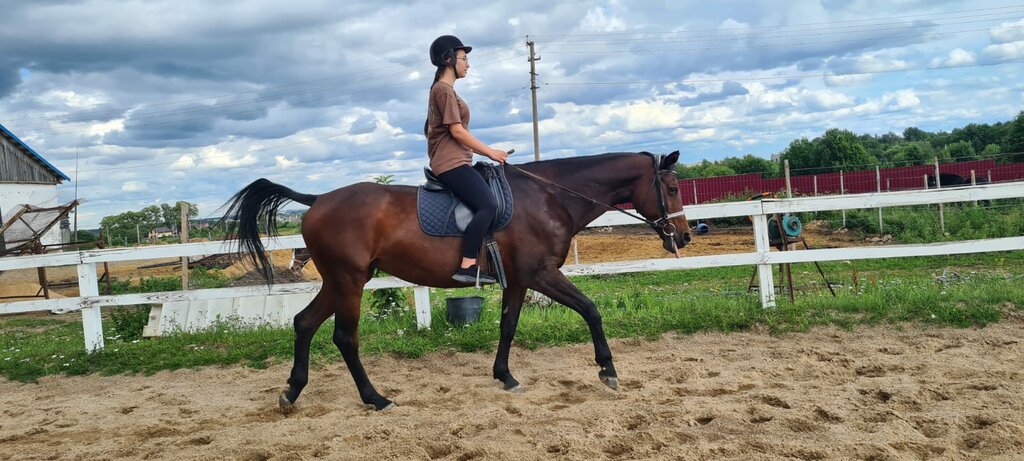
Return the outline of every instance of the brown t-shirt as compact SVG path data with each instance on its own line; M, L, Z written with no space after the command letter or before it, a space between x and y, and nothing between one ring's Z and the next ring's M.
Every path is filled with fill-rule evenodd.
M449 84L439 81L432 86L428 103L427 130L426 134L428 145L429 167L435 175L443 173L462 165L470 165L472 161L472 151L454 139L447 125L459 123L468 130L470 118L469 108Z

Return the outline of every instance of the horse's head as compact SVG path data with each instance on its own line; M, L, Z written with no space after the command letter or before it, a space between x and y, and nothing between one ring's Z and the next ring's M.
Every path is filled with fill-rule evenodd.
M669 252L678 255L677 249L683 247L691 241L691 231L683 211L677 176L673 168L679 158L679 152L675 151L666 156L656 156L649 154L654 159L647 173L643 174L635 186L631 202L636 210L645 218L655 223L653 227L662 239L664 248Z

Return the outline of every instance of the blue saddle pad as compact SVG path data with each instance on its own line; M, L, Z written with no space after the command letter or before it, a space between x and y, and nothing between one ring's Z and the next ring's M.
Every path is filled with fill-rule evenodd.
M467 225L472 216L471 210L457 199L447 190L435 191L419 186L417 196L417 212L420 226L423 232L432 236L463 236ZM511 190L505 177L503 168L482 163L477 163L474 167L482 174L495 197L498 205L495 221L491 228L492 231L502 230L510 222L513 212L513 202Z

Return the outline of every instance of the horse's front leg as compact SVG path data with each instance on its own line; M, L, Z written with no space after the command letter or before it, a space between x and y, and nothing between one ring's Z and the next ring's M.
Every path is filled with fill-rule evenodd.
M535 281L535 290L564 305L579 313L586 322L591 333L595 350L595 361L600 366L599 377L604 384L613 389L618 389L617 375L613 364L612 356L603 328L601 316L592 300L587 297L563 274L556 268L550 268L538 276Z
M508 287L503 291L502 302L502 311L500 325L500 338L497 352L493 368L493 378L503 382L504 390L514 392L522 389L521 385L510 373L508 363L510 349L517 327L522 306L526 292L526 288L520 287Z

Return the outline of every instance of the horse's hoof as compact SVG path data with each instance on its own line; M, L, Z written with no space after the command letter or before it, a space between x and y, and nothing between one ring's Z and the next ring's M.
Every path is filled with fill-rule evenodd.
M602 383L608 387L614 390L618 390L618 382L617 377L607 376L601 376L600 378Z
M364 407L369 410L381 411L392 410L396 405L392 402L387 402L387 404L383 406L378 408L375 404L371 403L364 404Z
M508 392L519 393L525 390L523 386L515 379L510 376L507 379L503 381L503 389Z
M287 415L294 411L294 405L287 397L283 392L279 398L279 408L282 414Z
M526 389L525 387L518 383L514 384L516 385L510 387L506 387L504 390L511 393L525 393Z

